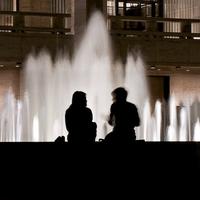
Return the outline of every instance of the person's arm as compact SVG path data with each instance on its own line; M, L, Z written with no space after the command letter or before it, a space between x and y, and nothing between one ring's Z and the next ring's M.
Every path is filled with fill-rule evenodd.
M88 108L88 118L89 122L92 122L93 120L93 115L91 109Z
M65 115L65 125L67 130L69 131L68 117L68 112L66 110Z
M140 119L138 111L136 105L135 108L135 113L134 126L140 126Z

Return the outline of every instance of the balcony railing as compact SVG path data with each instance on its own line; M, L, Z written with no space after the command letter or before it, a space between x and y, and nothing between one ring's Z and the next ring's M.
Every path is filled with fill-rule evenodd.
M200 19L187 19L165 18L155 18L124 16L109 16L108 19L108 28L111 34L116 35L128 37L133 37L137 39L143 38L160 39L200 39Z
M55 14L49 13L29 12L22 12L4 11L0 11L0 32L22 32L20 33L32 32L53 33L72 34L73 26L71 18L71 14Z

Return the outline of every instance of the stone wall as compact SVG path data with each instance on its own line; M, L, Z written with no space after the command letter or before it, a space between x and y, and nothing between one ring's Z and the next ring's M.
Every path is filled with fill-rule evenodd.
M170 92L171 94L175 94L175 96L178 102L180 102L184 99L189 98L189 99L197 97L200 99L200 75L198 74L174 74L176 75L171 75L170 80Z
M165 97L165 76L148 76L147 79L149 89L150 99L152 107L152 112L154 109L154 107L157 100L162 101L166 100Z
M120 57L122 60L126 60L126 56L129 51L138 50L140 51L147 64L175 66L183 66L181 65L189 66L199 66L200 64L200 41L198 40L184 40L180 39L176 40L160 39L143 38L121 37L114 36L112 37L113 43L113 47L114 53L116 57Z
M0 71L0 109L2 108L4 100L5 95L8 91L11 87L14 93L16 98L19 98L20 92L20 69L7 69L1 68Z
M74 45L74 40L73 36L66 36L62 35L58 36L51 34L3 34L2 32L0 39L0 61L19 62L23 62L27 55L33 51L39 52L38 51L44 48L48 50L52 56L53 57L55 57L58 52L63 52L61 53L67 52L71 55L73 51Z

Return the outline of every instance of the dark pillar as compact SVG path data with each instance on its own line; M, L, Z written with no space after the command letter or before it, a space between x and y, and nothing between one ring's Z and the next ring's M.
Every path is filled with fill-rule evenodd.
M170 77L169 76L165 76L164 79L164 98L167 102L169 100L170 92Z
M163 0L158 0L158 13L159 11L158 15L159 17L163 17L164 15L164 4Z
M164 97L163 95L164 98L163 105L162 120L163 118L162 122L161 141L164 141L165 137L164 133L165 133L166 128L169 124L170 123L169 112L169 105L170 89L170 77L168 76L164 76L163 85L164 95L163 93Z
M164 4L163 0L158 0L158 17L164 17ZM164 28L164 26L162 22L160 23L158 23L158 31L163 32Z
M116 0L115 3L115 9L116 13L115 13L117 17L119 14L119 9L118 0Z
M152 17L155 17L156 15L156 9L155 2L153 2L151 6L152 8L151 13Z
M19 0L16 0L16 11L19 11L19 6L20 8L19 1Z

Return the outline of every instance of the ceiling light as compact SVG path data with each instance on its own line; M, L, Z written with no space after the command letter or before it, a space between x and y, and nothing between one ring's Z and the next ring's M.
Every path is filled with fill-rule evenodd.
M17 68L21 67L21 63L16 63L16 68Z
M151 66L150 68L151 70L155 70L157 68L155 66Z

